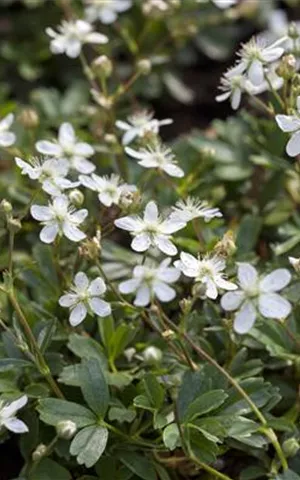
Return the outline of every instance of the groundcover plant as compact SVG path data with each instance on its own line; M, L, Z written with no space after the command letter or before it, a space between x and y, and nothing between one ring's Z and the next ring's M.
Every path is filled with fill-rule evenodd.
M257 479L300 480L300 245L300 26L297 22L297 1L284 3L266 0L32 0L10 1L3 4L4 38L0 50L2 81L0 85L0 269L0 430L1 480L173 480L194 479L252 480ZM192 119L193 131L173 121L168 104L193 105L195 93L183 80L182 70L194 68L198 57L209 58L203 72L217 61L225 67L211 109L223 116L230 109L227 120L214 119L205 130L197 129L197 120ZM10 470L4 466L6 455L16 460Z

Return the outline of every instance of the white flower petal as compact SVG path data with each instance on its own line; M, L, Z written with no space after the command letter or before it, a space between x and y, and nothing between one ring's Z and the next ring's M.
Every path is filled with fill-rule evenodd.
M126 122L119 120L117 120L115 124L119 129L126 131L130 129L131 128L130 124L129 124Z
M52 215L51 211L48 206L32 205L30 209L31 214L34 219L40 221L49 221L52 219Z
M286 151L289 156L293 157L297 156L300 152L300 131L296 131L291 137L286 147Z
M14 114L11 113L7 115L0 121L0 132L7 130L10 128L14 120Z
M245 298L244 292L240 291L236 291L232 292L228 292L223 295L221 299L221 305L224 310L229 311L233 311L238 309Z
M235 317L233 327L236 332L240 334L245 334L249 332L254 324L256 317L256 312L255 308L251 302L249 301L245 301Z
M0 146L5 147L5 148L10 146L14 144L16 140L16 136L14 133L10 132L0 132Z
M60 126L58 136L58 140L63 149L72 149L74 146L76 138L74 129L70 123L65 122Z
M166 283L162 282L155 282L154 287L154 291L158 299L162 302L168 302L172 300L176 297L176 293L175 289L167 285Z
M87 275L83 272L79 272L75 275L74 279L74 283L78 292L85 292L87 289L89 285L89 281Z
M49 141L43 140L42 141L38 141L35 146L36 146L37 151L45 155L54 156L54 157L58 157L63 155L62 149L61 149L60 145L54 143Z
M186 222L177 218L173 216L173 217L168 219L163 222L160 226L161 231L165 234L171 234L176 232L186 227Z
M181 272L176 268L169 267L169 268L158 269L157 274L157 278L162 281L165 282L169 283L173 283L177 281L179 279Z
M69 217L71 221L72 222L76 224L80 224L87 218L88 214L88 210L86 209L82 209L70 214L70 216Z
M74 39L68 39L68 43L65 44L65 47L66 55L70 57L71 58L76 58L80 55L82 47L81 41L77 39L73 38Z
M64 222L62 226L63 232L66 237L70 240L76 242L78 242L86 238L86 235L80 230L75 226L68 222Z
M154 243L159 249L160 250L167 255L173 256L177 254L177 249L174 244L170 241L168 237L164 235L155 235L154 239Z
M43 228L40 233L40 237L41 241L48 244L53 243L59 231L59 228L57 224L53 224L51 225L47 225L44 227Z
M101 295L106 292L106 287L105 283L101 277L98 277L91 282L89 287L88 289L88 293L92 296L97 296Z
M236 290L238 287L234 283L224 279L222 276L217 276L215 279L215 281L218 287L225 290Z
M271 47L270 49L266 48L262 53L262 57L265 61L269 63L273 62L277 60L281 57L284 52L284 49L280 47L273 48Z
M232 93L231 100L231 106L233 110L237 110L239 108L241 101L242 94L242 90L240 88L236 88Z
M127 154L133 158L140 160L144 160L147 155L143 152L139 151L137 151L129 147L125 147L125 151Z
M144 215L144 221L146 222L153 223L157 222L158 218L158 209L156 203L153 201L149 201L145 208Z
M131 245L132 249L138 252L143 252L147 250L150 246L151 244L151 240L149 235L147 234L149 233L142 233L138 235L132 240L132 241Z
M278 125L283 132L293 132L299 129L300 129L300 118L299 118L295 116L290 116L278 114L275 118Z
M119 286L119 291L123 294L129 294L134 292L135 291L136 291L140 284L140 279L136 278L131 278L133 279L130 279L120 283Z
M134 232L135 231L140 229L142 225L142 224L141 220L137 217L131 216L126 216L115 220L114 224L118 227L125 230Z
M251 64L248 70L248 75L249 79L254 86L259 86L263 83L264 79L264 71L263 66L260 60L254 59L251 63Z
M206 296L211 299L215 300L217 298L218 294L217 286L216 285L214 281L210 278L208 278L206 284Z
M22 421L14 417L10 418L9 418L3 421L3 425L9 430L14 433L15 433L19 434L28 432L29 430L25 423Z
M87 310L86 306L82 303L80 303L73 309L72 310L69 319L71 326L75 327L81 323L83 321L87 314Z
M127 145L133 141L135 139L139 132L137 128L129 128L131 129L127 130L125 134L123 135L122 142L123 145Z
M291 280L291 273L286 269L282 268L274 271L268 275L263 278L260 282L260 291L267 293L268 292L276 292L281 290L288 285L288 284Z
M266 293L259 296L259 310L262 315L267 318L271 318L278 319L286 318L290 313L292 308L290 303L284 298L278 294L274 293Z
M93 298L89 299L89 304L93 312L97 315L101 317L105 317L111 314L111 307L109 303L101 299L96 297L91 297Z
M238 277L240 284L243 289L250 289L256 286L258 282L258 277L256 269L250 264L246 263L239 263L238 266Z
M137 293L136 297L134 301L134 305L144 307L142 306L147 306L150 302L151 297L151 293L149 288L147 285L143 284L137 291Z
M59 298L59 305L63 307L70 307L76 304L78 300L78 296L76 294L68 293Z
M79 172L83 174L89 174L93 172L96 168L96 166L90 161L82 157L75 157L73 160L73 165L75 169Z
M28 399L27 395L24 395L5 406L1 411L1 417L4 418L8 418L14 415L17 411L21 409L28 403Z
M184 172L178 165L170 163L167 164L163 166L163 170L169 175L173 177L180 178L184 177Z
M95 152L93 147L87 143L83 142L79 142L75 144L74 149L74 154L79 156L88 157L92 156L94 153Z

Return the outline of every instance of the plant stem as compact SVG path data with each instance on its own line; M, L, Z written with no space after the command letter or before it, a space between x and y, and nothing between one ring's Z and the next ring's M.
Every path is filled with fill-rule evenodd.
M54 379L46 362L43 355L40 350L37 342L34 335L20 306L14 292L12 286L8 293L9 298L17 314L24 331L25 335L33 353L35 354L37 362L36 362L40 372L44 377L48 383L52 390L58 398L63 399L65 398L59 387Z
M262 425L261 431L266 435L273 445L276 452L281 463L283 470L288 470L288 464L279 442L275 433L272 429L267 426L267 420L249 396L245 391L233 377L213 358L204 350L194 342L186 332L181 332L179 328L162 312L165 321L172 329L178 333L183 335L184 339L188 342L193 349L199 356L200 358L204 359L218 370L240 394L245 400L251 408L253 412L261 423Z
M220 479L225 480L232 480L232 478L218 471L212 467L207 464L202 462L199 460L194 456L190 456L190 460L191 460L198 465L204 470L209 473L213 476Z

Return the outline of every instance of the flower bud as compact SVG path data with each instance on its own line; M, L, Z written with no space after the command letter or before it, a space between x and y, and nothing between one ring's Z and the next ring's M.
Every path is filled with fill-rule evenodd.
M294 55L293 54L289 54L282 57L282 58L279 65L276 70L277 75L287 80L291 79L296 71L296 59Z
M78 249L79 253L79 255L86 258L90 260L96 259L99 257L101 250L101 231L102 230L98 229L95 236L86 240L82 243Z
M149 364L153 364L160 363L162 359L163 355L161 350L158 348L154 346L150 346L146 348L143 353L144 361Z
M96 74L100 76L104 76L105 78L109 77L112 73L113 67L113 65L110 59L105 55L102 55L93 60L92 65L92 69Z
M30 108L26 108L20 113L18 117L18 121L25 127L23 128L31 129L36 128L39 124L39 118L38 114L35 109Z
M300 258L290 257L288 257L289 261L291 265L298 274L300 274Z
M80 190L76 189L74 190L73 190L69 193L69 197L70 201L74 206L78 208L81 207L84 201L84 195Z
M40 460L47 452L47 447L46 445L41 443L37 447L33 452L32 455L32 460L35 462Z
M122 210L134 209L135 207L139 206L139 205L141 201L141 195L139 191L138 190L134 190L126 189L124 188L121 193L119 201L119 205Z
M285 440L282 445L283 451L286 455L288 457L294 457L297 453L300 447L299 442L294 438L290 438L286 440Z
M223 256L226 257L232 256L235 252L237 248L234 240L234 236L233 232L229 229L224 235L221 240L217 243L214 249L217 255Z
M15 218L9 218L7 222L8 230L13 233L17 233L22 227L21 221L19 219Z
M13 208L11 204L8 200L4 199L3 199L0 204L0 211L6 214L10 214L12 212Z
M77 426L75 422L68 420L64 421L62 421L58 423L56 427L57 435L61 438L67 440L71 440L69 439L73 438L77 431Z
M148 59L142 59L137 62L136 67L138 72L143 75L147 75L151 72L152 64L151 66L151 61Z
M295 40L299 38L299 31L295 22L291 22L288 29L288 35L291 39Z
M133 358L136 353L136 349L132 347L128 348L124 350L124 355L128 362L131 362Z
M191 309L193 303L191 298L187 298L180 300L179 304L182 311L184 315L188 315L190 313Z
M118 139L117 139L116 135L110 133L106 133L104 137L104 141L109 144L112 145L114 145L118 143Z

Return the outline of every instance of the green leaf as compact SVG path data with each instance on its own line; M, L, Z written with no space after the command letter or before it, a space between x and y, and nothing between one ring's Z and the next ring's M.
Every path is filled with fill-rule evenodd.
M117 421L120 423L126 422L131 423L134 419L136 416L136 412L133 410L117 407L111 407L108 413L108 417L110 421Z
M79 375L81 382L81 389L84 397L87 403L92 410L100 417L104 417L108 407L109 401L109 392L107 382L100 365L99 360L92 358L88 359L90 360L83 360L81 368L79 371Z
M106 368L107 362L104 354L100 344L91 338L74 333L69 336L68 347L75 355L82 359L88 358L98 358L102 366Z
M223 390L214 390L205 393L199 397L190 404L184 417L184 420L190 422L197 417L208 413L211 411L216 409L222 405L228 396Z
M143 384L145 389L146 394L151 404L154 408L159 409L162 405L164 401L164 393L165 395L164 389L153 374L146 374L143 380Z
M37 409L40 414L40 417L43 422L49 425L55 426L61 421L69 420L74 421L78 428L80 428L96 423L96 417L90 410L83 406L69 401L51 398L50 398L40 400Z
M156 473L153 465L151 461L146 457L136 453L132 452L122 452L119 456L121 462L137 476L144 480L157 480Z
M292 470L288 469L283 473L276 476L274 480L300 480L300 476Z
M239 229L236 242L237 248L239 254L244 254L249 252L254 249L257 243L260 233L262 226L262 220L259 216L246 215L242 220Z
M84 465L88 468L90 468L98 461L105 449L107 443L108 437L108 430L104 427L98 426L90 426L85 428L79 432L77 434L73 440L70 447L70 451L71 455L76 456L79 465Z
M60 480L71 480L71 474L63 467L53 460L48 458L43 458L34 470L32 474L30 475L28 480L51 480L55 479Z
M163 432L163 440L165 445L168 449L172 451L173 450L177 447L181 446L181 442L180 433L177 424L173 423L172 423L165 428Z

